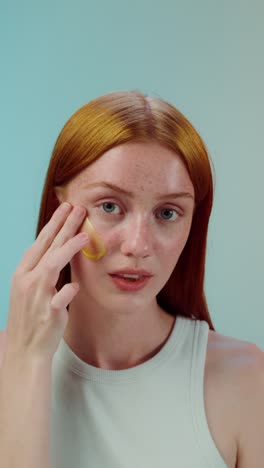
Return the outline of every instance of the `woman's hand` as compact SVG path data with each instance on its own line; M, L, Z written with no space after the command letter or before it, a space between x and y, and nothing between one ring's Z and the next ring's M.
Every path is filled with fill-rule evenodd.
M87 213L83 207L77 206L73 207L67 203L63 203L56 210L50 220L41 231L31 247L26 250L12 278L11 283L10 305L7 324L7 345L5 359L22 358L40 358L46 360L52 360L66 327L68 320L67 306L77 294L79 287L77 283L65 284L59 292L55 288L60 272L76 253L80 251L89 240L88 233L77 233Z

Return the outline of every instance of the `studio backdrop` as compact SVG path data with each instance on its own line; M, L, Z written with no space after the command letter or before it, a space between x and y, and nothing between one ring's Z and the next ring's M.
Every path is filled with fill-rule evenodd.
M263 25L264 3L258 0L212 0L169 0L97 1L77 0L15 1L0 0L1 86L1 182L0 186L1 206L0 255L1 261L0 284L0 329L6 328L11 278L24 252L33 243L37 220L42 186L53 146L61 128L74 111L93 98L112 91L137 89L149 95L161 97L176 106L192 123L205 141L214 166L215 196L209 230L206 272L206 294L213 322L217 332L253 342L264 349L264 250L263 183L264 165L263 138L264 29Z

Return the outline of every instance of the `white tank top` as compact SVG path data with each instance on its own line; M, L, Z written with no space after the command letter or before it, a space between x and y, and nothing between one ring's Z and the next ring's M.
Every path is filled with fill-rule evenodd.
M204 371L209 327L207 322L178 316L167 341L157 354L145 362L132 368L121 370L108 370L95 367L81 361L62 338L53 360L52 374L51 452L52 468L228 468L214 442L207 423L204 402Z

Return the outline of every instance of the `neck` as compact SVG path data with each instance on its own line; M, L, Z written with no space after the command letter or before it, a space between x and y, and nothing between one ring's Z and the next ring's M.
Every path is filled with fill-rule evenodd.
M148 360L156 354L163 346L167 340L173 328L175 318L159 307L156 302L143 310L134 306L133 310L120 311L97 307L86 299L84 302L80 302L81 296L77 297L71 303L69 307L69 320L64 335L64 339L76 355L85 362L98 368L118 370L130 368L140 364Z

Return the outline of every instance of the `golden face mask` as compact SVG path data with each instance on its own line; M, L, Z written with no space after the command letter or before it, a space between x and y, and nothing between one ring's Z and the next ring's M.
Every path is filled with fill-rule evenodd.
M88 233L90 238L90 242L85 247L81 249L81 251L85 257L89 258L91 260L96 261L103 257L107 251L104 243L103 240L97 231L96 231L88 217L86 217L81 230L85 229Z

